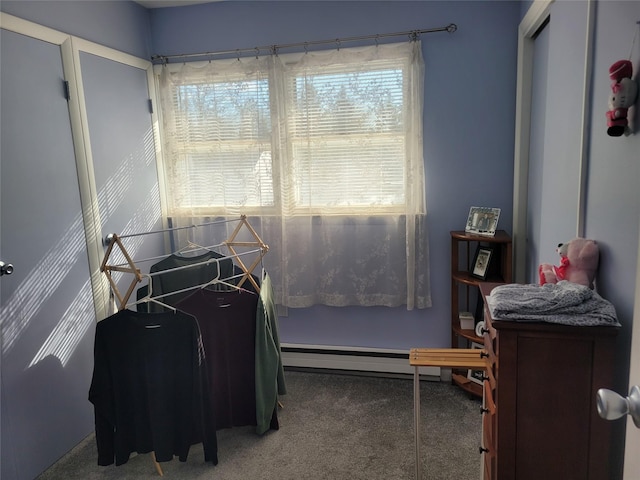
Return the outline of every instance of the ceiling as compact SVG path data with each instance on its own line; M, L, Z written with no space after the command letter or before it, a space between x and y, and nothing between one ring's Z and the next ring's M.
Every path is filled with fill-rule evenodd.
M171 7L192 5L206 3L211 3L217 1L223 1L221 0L134 0L139 4L149 9L156 8Z

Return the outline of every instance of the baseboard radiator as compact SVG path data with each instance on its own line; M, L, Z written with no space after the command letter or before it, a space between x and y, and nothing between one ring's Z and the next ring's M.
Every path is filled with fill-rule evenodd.
M408 374L413 375L414 369L409 363L409 350L401 350L313 345L282 343L281 346L283 363L284 367L325 370L335 370L356 373L360 372L372 374ZM436 367L420 367L421 378L428 380L435 380L450 381L450 371Z

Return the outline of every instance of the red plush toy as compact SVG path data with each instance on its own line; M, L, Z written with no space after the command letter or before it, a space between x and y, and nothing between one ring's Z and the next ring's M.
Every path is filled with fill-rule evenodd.
M609 98L609 110L606 114L607 118L607 133L611 136L621 136L628 133L628 108L632 106L635 102L638 88L636 82L632 79L633 67L631 62L627 60L621 60L614 63L609 70L609 75L612 82L611 86L612 92Z

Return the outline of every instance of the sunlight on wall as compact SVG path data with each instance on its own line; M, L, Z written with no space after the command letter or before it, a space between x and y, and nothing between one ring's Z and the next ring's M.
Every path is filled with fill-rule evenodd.
M58 357L64 366L88 329L91 322L94 318L90 282L87 282L34 358L29 366L35 365L39 361L50 355ZM147 148L143 148L125 158L113 175L106 181L98 196L98 201L102 223L101 227L103 231L107 222L117 209L126 199L126 191L135 185L135 180L144 166L148 166L152 163L148 158L154 156L154 151ZM120 235L143 232L152 229L157 223L161 216L160 198L158 183L155 183L124 228ZM132 257L144 243L144 237L132 237L127 246L127 250ZM115 249L110 263L126 261L119 250ZM146 147L152 134L150 129L144 137L144 143ZM117 272L113 275L115 282L125 274ZM104 273L99 275L104 279Z
M92 303L92 294L90 281L86 281L82 288L47 339L28 366L30 368L48 356L52 355L58 358L64 368L81 339L86 333L94 318L94 309Z
M2 353L5 357L13 348L17 340L45 302L51 298L75 263L80 259L86 248L83 234L84 230L80 212L74 219L72 223L55 245L47 251L36 267L30 272L3 306L0 315L0 321L2 336ZM65 259L63 269L60 259Z
M158 184L155 184L152 190L146 198L145 201L136 212L134 216L125 225L121 232L112 232L121 236L150 231L155 227L161 215L160 210L160 198L158 188ZM135 255L144 243L145 236L137 236L124 239L123 243L129 255L135 260ZM108 264L113 265L128 265L124 256L119 249L113 248ZM113 272L112 276L116 284L122 279L123 275L132 275L121 272Z
M31 362L29 368L50 355L56 356L64 366L93 321L94 313L92 302L91 283L87 281ZM147 231L154 227L160 218L160 200L157 182L146 196L145 200L139 207L120 235ZM127 251L134 256L144 242L144 237L132 237L127 246ZM126 181L117 181L114 175L129 175L131 170L121 167L105 185L125 185ZM118 199L118 203L126 191L118 190L118 195L104 194L104 189L101 193L101 199ZM112 256L114 261L125 262L124 256L118 249L114 249ZM116 281L125 274L117 272L113 276ZM116 202L112 202L111 206L113 211ZM129 157L124 163L133 158Z
M98 200L99 210L101 217L101 227L104 230L106 224L124 202L129 200L125 193L136 185L136 179L139 178L150 165L155 158L155 153L153 149L148 147L150 143L153 147L153 133L150 127L145 133L140 144L136 150L123 159L118 167L106 181L98 194Z
M53 296L76 263L86 255L86 247L82 217L79 213L63 236L45 255L5 303L0 314L0 325L2 336L2 357L8 355L32 320L41 311L44 304ZM48 356L53 355L65 366L95 318L91 282L87 279L28 366L33 366ZM150 128L144 136L142 146L123 160L115 172L107 180L97 196L103 231L107 222L116 212L118 207L127 200L126 194L129 189L137 187L135 180L142 174L142 169L150 167L155 157L152 132ZM128 221L120 235L143 232L152 229L161 217L159 186L157 181L145 196L132 218ZM126 248L133 256L144 243L144 237L132 237ZM101 286L108 285L102 272L92 272L92 278L99 273ZM124 261L122 254L114 261ZM66 259L62 269L60 259Z

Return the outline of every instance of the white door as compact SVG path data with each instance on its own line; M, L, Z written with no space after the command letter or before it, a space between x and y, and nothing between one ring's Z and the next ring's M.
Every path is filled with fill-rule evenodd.
M68 451L93 430L93 413L87 398L93 355L93 327L95 323L81 205L69 114L63 81L64 77L60 45L1 28L0 32L2 65L0 72L1 117L0 144L0 205L1 217L0 242L0 261L13 264L14 272L0 278L0 316L1 338L0 369L1 477L5 480L32 479Z
M630 388L635 385L640 385L640 237L639 235L638 258L638 263L636 281L632 344L631 351L629 384ZM640 429L636 428L631 417L627 417L627 428L625 448L624 475L624 480L636 480L640 478L640 457L638 453L640 450Z

